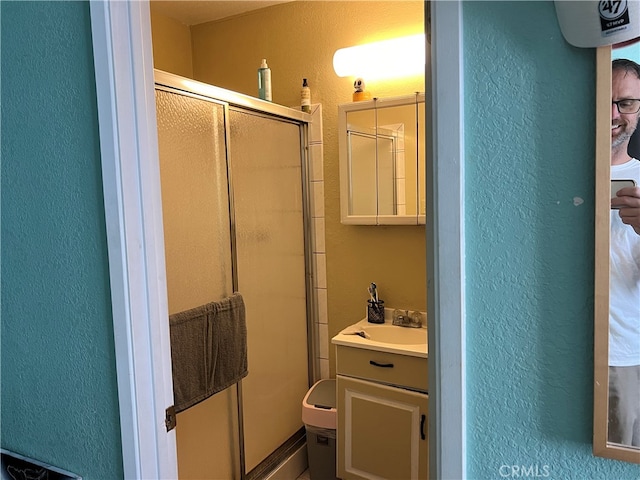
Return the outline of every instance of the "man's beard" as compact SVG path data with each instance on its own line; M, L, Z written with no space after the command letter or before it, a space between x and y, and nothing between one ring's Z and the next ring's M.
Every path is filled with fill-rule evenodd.
M612 150L618 148L628 142L635 130L635 127L633 130L629 131L626 129L620 134L616 137L612 139L611 146Z

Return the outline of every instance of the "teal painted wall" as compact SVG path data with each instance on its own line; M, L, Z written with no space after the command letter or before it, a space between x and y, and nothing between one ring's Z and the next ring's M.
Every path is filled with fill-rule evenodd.
M640 466L592 457L594 212L595 50L572 48L561 36L552 1L480 2L463 4L465 89L466 225L468 472L471 479L514 478L512 466L520 467L520 478L537 476L558 479L639 479Z
M86 2L4 2L0 2L1 28L1 116L2 120L1 163L1 442L3 447L82 475L85 479L118 479L123 475L105 228L89 8Z

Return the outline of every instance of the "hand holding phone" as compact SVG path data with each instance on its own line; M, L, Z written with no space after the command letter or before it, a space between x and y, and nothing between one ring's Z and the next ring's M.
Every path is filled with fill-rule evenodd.
M636 182L631 179L611 179L611 199L616 198L618 191L624 188L631 187L636 187ZM613 206L612 204L611 209L619 209L621 206Z

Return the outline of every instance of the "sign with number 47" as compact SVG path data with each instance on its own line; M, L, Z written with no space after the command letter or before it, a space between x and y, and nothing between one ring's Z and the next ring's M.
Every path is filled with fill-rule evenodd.
M592 48L626 42L640 37L640 0L555 0L556 12L561 30L567 42L577 47Z

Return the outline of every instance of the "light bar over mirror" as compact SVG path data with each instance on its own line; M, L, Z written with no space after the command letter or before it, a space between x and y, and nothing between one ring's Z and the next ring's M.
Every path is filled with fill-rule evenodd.
M364 78L368 80L388 78L396 78L415 75L424 75L425 67L425 34L418 34L409 36L338 49L333 56L333 65L335 73L340 77L354 76Z

